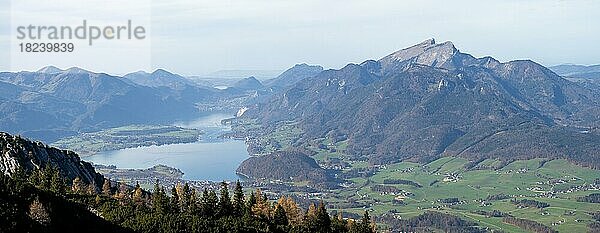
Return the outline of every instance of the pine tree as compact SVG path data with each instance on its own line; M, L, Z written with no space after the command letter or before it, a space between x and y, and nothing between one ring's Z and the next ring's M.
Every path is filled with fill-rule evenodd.
M176 186L172 187L171 192L170 208L172 212L173 213L178 213L180 212L179 199L178 193L176 187L174 187Z
M95 200L95 202L96 206L100 205L102 200L100 196L98 195L96 195Z
M97 194L96 186L95 183L90 183L92 184L84 185L85 187L85 193L88 195L93 195Z
M305 221L307 221L316 222L317 214L317 208L315 204L313 203L311 203L305 215Z
M123 183L119 183L119 187L116 194L115 195L117 199L119 199L122 204L130 203L129 202L131 198L130 195L130 191L128 187L128 186Z
M211 190L204 189L201 199L201 212L203 216L208 217L214 217L216 214L216 210L218 199L215 192Z
M246 202L246 213L249 213L247 214L252 215L252 210L253 208L256 204L256 199L254 191L252 191L249 196Z
M370 233L375 232L373 227L371 223L371 219L368 213L368 209L364 214L360 221L360 223L354 223L350 228L350 232L355 233Z
M343 218L342 212L339 212L336 218L332 218L332 224L331 222L332 232L347 232L348 230L348 221L344 219Z
M66 191L65 182L65 181L61 175L60 176L60 172L57 167L52 167L51 169L52 177L51 175L50 185L51 183L50 189L51 191L60 196L64 195Z
M320 201L316 216L317 222L317 228L319 232L330 232L331 230L331 218L329 217L329 213L327 213L327 210L323 201Z
M197 214L199 212L198 207L198 200L196 190L197 189L193 188L191 190L189 201L189 209L188 207L189 213L193 214Z
M306 229L310 232L331 232L331 220L328 214L324 204L322 201L320 201L318 207L313 203L311 203L304 219L304 225Z
M220 196L218 206L218 215L221 216L228 216L232 214L233 208L229 194L228 187L228 185L224 180L221 184Z
M189 212L191 194L191 190L189 185L187 182L180 188L182 189L178 189L178 194L180 199L179 202L180 207L182 212Z
M234 190L233 201L233 214L236 216L241 216L245 213L244 207L245 203L244 202L244 195L242 187L239 181L238 179Z
M36 196L36 197L33 202L29 205L29 209L28 214L29 218L44 226L49 225L51 222L50 214L48 210L45 205L41 202L40 203L39 197Z
M167 210L168 206L166 192L165 194L164 188L161 188L157 179L154 187L154 191L152 195L152 206L155 212L160 213L165 213Z
M289 223L286 212L282 206L278 204L275 208L275 211L273 219L273 223L278 226L287 226Z

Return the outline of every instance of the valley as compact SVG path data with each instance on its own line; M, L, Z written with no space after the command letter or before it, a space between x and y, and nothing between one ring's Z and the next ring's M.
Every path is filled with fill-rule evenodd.
M486 159L474 162L458 157L443 157L424 164L407 161L382 165L374 165L366 161L360 161L347 154L347 141L334 142L331 138L318 138L303 144L299 144L302 132L298 130L294 131L294 123L288 123L282 127L255 138L250 137L250 146L256 155L268 154L274 150L288 150L293 146L306 148L313 159L323 168L334 174L338 179L339 188L322 188L310 182L290 182L278 181L279 185L290 186L286 188L267 185L253 184L263 189L275 193L279 196L285 195L326 200L328 207L349 217L357 217L366 209L371 210L373 216L380 216L384 225L394 224L394 219L408 219L430 211L446 213L471 221L488 230L501 230L507 232L529 232L502 221L503 217L509 215L517 218L533 220L562 232L586 232L588 224L595 222L593 215L600 207L600 203L584 203L577 199L593 193L600 193L600 171L576 165L563 159L547 159L539 158L524 160L503 161L496 159ZM234 125L234 131L245 132L259 132L260 126L249 121L241 121ZM520 207L510 202L514 200L534 200L550 204L546 208ZM306 191L297 191L287 192L282 190L300 190L308 185L312 190L307 195Z

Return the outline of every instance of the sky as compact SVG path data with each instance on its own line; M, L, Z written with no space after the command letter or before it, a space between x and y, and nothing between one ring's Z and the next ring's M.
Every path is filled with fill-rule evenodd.
M119 74L140 70L149 71L160 68L186 75L199 75L221 70L284 70L298 63L318 64L328 68L338 69L349 63L358 63L370 59L378 59L388 54L433 37L439 42L452 41L458 49L477 57L491 56L503 61L530 59L547 66L567 63L584 64L600 64L600 1L584 0L512 0L496 1L466 0L461 1L335 0L162 0L129 0L140 3L124 6L122 1L106 4L76 4L95 0L66 0L52 1L71 5L67 7L41 7L35 3L47 0L0 0L0 70L30 70L47 65L56 65L62 68L77 66L100 72ZM117 24L127 18L147 26L149 33L148 39L138 43L98 43L92 47L79 46L79 53L69 55L25 56L16 52L16 26L38 21L48 22L63 17L74 25L86 19L107 24Z

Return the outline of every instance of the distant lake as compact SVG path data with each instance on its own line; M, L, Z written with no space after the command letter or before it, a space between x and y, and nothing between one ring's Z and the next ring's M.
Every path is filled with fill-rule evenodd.
M201 117L195 120L187 122L179 122L174 125L189 128L194 128L201 129L206 133L200 142L191 143L131 148L113 151L102 152L83 159L97 164L110 165L114 165L120 168L130 168L143 169L151 167L158 164L162 164L180 169L185 173L184 178L190 180L208 180L215 181L240 179L235 172L239 164L249 156L246 145L243 141L228 139L217 139L216 137L222 133L231 129L227 126L220 125L221 119L230 118L234 115L221 113L217 113Z

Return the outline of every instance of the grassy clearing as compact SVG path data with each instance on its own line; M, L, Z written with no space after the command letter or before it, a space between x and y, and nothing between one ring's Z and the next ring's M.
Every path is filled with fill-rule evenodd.
M52 144L52 145L60 148L69 149L77 152L81 155L87 155L102 151L106 151L143 146L172 144L179 143L188 143L197 141L202 133L199 129L188 129L172 126L135 125L119 127L91 133L85 133L75 136L62 139Z

